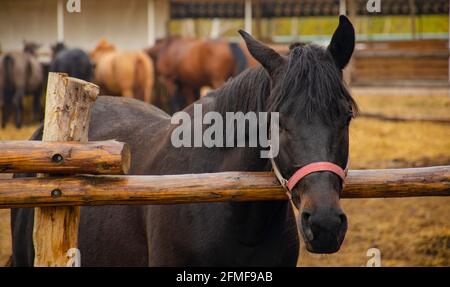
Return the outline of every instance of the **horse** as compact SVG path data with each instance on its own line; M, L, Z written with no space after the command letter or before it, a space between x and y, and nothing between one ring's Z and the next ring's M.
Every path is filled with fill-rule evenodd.
M132 51L117 51L114 45L110 43L105 39L101 39L97 44L95 48L90 54L90 56L95 65L94 77L95 81L100 87L103 93L108 93L114 95L139 99L149 103L152 101L152 92L154 81L154 68L151 60L144 52L140 51L130 52Z
M87 81L91 81L93 74L93 68L89 57L86 52L82 50L77 48L73 48L69 49L63 43L59 42L52 46L52 60L50 64L49 71L52 72L60 72L67 73L71 77L73 77Z
M299 228L308 251L318 253L332 253L338 251L344 239L347 228L347 218L338 201L344 185L341 173L348 163L349 149L349 125L358 108L343 82L342 71L351 58L355 43L354 26L342 15L329 47L310 45L296 45L287 56L281 55L243 31L240 31L250 52L262 66L245 71L198 101L205 113L213 111L222 116L229 112L277 112L279 116L279 151L276 157L269 159L260 157L261 147L175 147L171 140L172 132L181 125L171 123L171 117L160 109L129 98L100 97L94 105L89 133L89 140L115 139L129 143L131 150L131 175L146 175L192 174L231 171L270 171L273 166L283 178L289 178L299 170L321 162L336 169L315 170L297 181L290 189L291 199L274 201L199 203L171 205L113 206L81 207L79 234L79 245L82 266L296 266L299 253ZM13 266L32 265L34 254L32 242L33 209L13 209L12 214ZM192 121L196 106L192 105L182 111ZM43 134L40 128L32 138L37 140ZM300 215L296 221L293 208L299 208Z
M180 110L200 98L200 89L205 86L213 88L217 88L224 84L229 78L237 75L248 67L252 67L256 65L256 61L249 55L247 49L240 46L243 44L233 43L220 39L208 40L190 38L172 37L157 40L154 46L146 50L147 54L152 58L155 64L157 74L162 83L166 86L171 104L170 110L172 113Z
M23 96L30 94L33 96L33 120L36 121L40 120L41 114L41 107L40 98L42 94L42 87L44 75L42 67L37 58L36 51L40 46L35 43L24 42L24 47L23 51L14 51L3 54L0 58L0 108L2 111L2 128L5 127L11 112L14 108L15 116L15 125L18 129L22 126L23 120L22 116L23 110Z

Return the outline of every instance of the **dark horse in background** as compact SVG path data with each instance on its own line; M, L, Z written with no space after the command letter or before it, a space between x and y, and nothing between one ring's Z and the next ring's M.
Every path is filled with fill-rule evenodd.
M82 50L77 48L73 48L69 49L62 43L57 43L52 47L53 57L49 69L50 72L60 72L67 73L71 77L73 77L87 81L92 81L93 75L93 67L91 63L90 59L86 52Z
M256 62L251 56L246 48L237 43L231 43L225 40L218 39L214 40L207 40L191 38L173 37L167 37L169 38L159 39L154 46L146 50L147 54L153 59L156 69L156 73L159 81L166 86L168 95L170 99L170 112L175 112L184 108L200 98L200 88L207 86L216 89L225 83L229 78L237 75L248 67L256 66Z
M243 266L296 266L299 253L299 241L297 227L301 231L308 250L317 253L330 253L338 251L344 239L347 227L347 219L340 206L339 200L343 185L339 176L326 170L305 176L292 191L292 202L301 209L297 223L291 201L235 202L169 205L82 207L79 232L79 245L83 266L135 266L139 265L162 266L221 266L226 265ZM339 25L328 48L312 45L294 45L288 56L283 56L241 31L249 50L262 67L247 70L198 101L204 112L215 111L225 116L225 112L280 112L279 154L274 160L285 178L289 178L298 168L317 161L333 162L342 168L346 167L349 150L349 125L357 106L346 89L342 76L342 70L351 58L355 42L354 28L345 16L341 16ZM89 135L90 140L115 139L129 143L132 153L131 175L155 175L204 173L228 171L270 171L271 161L260 157L261 147L175 148L171 142L171 133L179 125L171 124L170 116L153 106L128 98L100 97L94 106ZM14 266L32 265L34 256L32 241L33 209L14 209L12 213L13 261ZM192 119L194 107L184 109ZM41 137L42 129L35 133L33 140Z
M0 108L2 112L2 119L1 124L4 129L12 111L14 111L15 117L15 124L18 129L23 125L23 98L27 95L33 95L33 121L39 121L41 117L41 105L40 100L42 93L42 87L44 75L42 67L37 58L36 52L40 45L33 43L24 42L24 47L23 51L16 51L8 52L0 57Z

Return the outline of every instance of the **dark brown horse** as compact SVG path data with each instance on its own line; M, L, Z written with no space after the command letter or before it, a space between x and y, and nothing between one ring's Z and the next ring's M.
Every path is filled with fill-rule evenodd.
M247 49L240 44L230 42L223 40L206 40L190 38L172 37L168 37L157 41L153 47L146 50L154 61L159 80L166 86L171 103L171 112L175 112L198 100L200 96L200 89L205 86L213 88L217 88L224 84L229 78L235 76L248 67L252 67L256 65L256 61L250 55Z
M60 72L67 73L71 77L73 77L87 81L92 81L93 75L93 67L91 62L87 53L82 50L78 48L67 48L64 43L59 42L52 46L52 60L49 67L49 72Z
M41 109L40 98L42 94L42 86L44 77L41 64L37 61L36 51L39 46L34 43L29 43L25 42L23 51L18 51L8 52L0 57L0 109L2 112L2 127L5 127L11 112L14 111L15 115L15 124L17 128L21 127L23 120L22 114L23 112L23 97L26 95L33 95L33 120L38 121L41 116Z
M302 232L308 251L320 253L330 253L338 251L344 239L347 227L347 220L338 200L343 187L342 179L333 172L323 171L307 175L292 190L292 202L301 209L297 224L290 201L236 202L155 206L118 206L82 207L79 232L82 266L132 266L141 265L162 266L235 265L296 266L299 250L298 228ZM341 16L339 25L328 48L311 45L296 45L287 56L283 56L241 31L251 54L261 63L262 67L247 70L198 101L205 113L213 111L222 116L229 112L278 112L280 121L279 154L274 160L284 177L288 178L299 168L313 162L324 161L331 162L343 169L347 163L349 143L349 125L356 107L343 82L342 70L350 59L354 48L355 38L353 26L346 17ZM202 173L226 171L270 171L271 161L260 156L261 147L175 147L171 140L173 132L179 125L171 123L171 116L152 106L129 98L100 97L94 106L89 135L90 140L116 139L129 143L132 153L131 174L140 175L154 175ZM15 266L32 265L34 256L32 241L33 209L16 209L12 211L13 262ZM195 106L184 109L189 120L193 119ZM34 135L33 139L40 138L41 130Z

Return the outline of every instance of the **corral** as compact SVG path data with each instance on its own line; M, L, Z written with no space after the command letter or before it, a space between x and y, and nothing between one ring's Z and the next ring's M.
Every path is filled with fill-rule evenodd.
M366 33L364 41L358 41L353 59L344 75L352 93L362 109L356 121L352 124L350 136L351 155L349 172L342 198L366 198L343 201L344 209L349 210L349 235L341 252L336 255L311 255L302 251L300 265L365 265L365 249L376 247L382 251L383 265L448 265L448 225L444 218L448 217L448 198L434 198L449 195L448 116L448 40L441 35L435 39L419 39L425 35L420 16L425 6L419 1L416 8L403 9L400 14L407 15L412 19L412 40L374 40ZM228 202L283 201L286 197L272 173L237 172L207 173L164 175L126 176L130 166L131 155L128 145L122 142L100 141L76 144L73 140L87 141L87 131L80 132L89 125L89 103L85 104L80 115L71 115L69 121L81 120L84 124L62 124L73 130L56 129L56 112L47 111L46 126L44 130L44 140L59 140L53 143L11 140L26 140L36 126L27 127L30 122L28 114L24 115L25 127L15 132L9 124L1 133L0 170L4 173L55 173L56 177L4 179L0 181L0 208L37 207L43 214L35 227L36 265L65 265L63 249L76 246L77 205L166 205L195 203ZM194 85L195 79L169 81L177 71L164 71L159 61L167 50L159 50L157 42L155 50L145 50L155 63L156 78L155 97L152 102L167 110L175 111L170 100L184 93L186 101L177 103L178 107L189 104L200 95L199 87L206 85L221 90L222 79L212 77L212 81ZM269 32L259 23L261 16L276 21L281 10L287 17L296 15L285 12L296 7L287 5L271 14L269 2L251 7L245 1L246 28L251 30L248 21L249 6L256 14L255 34L269 42L279 38L273 34L277 29L269 25ZM184 17L212 17L212 31L217 25L214 14L197 15L191 7L188 14L183 14L184 1L172 1L170 18L174 19L168 30L178 29L175 22ZM244 62L251 66L254 60L242 44L229 44L237 63L229 69L240 72ZM70 218L65 227L50 228L46 213L54 208ZM320 10L325 15L332 15L335 8L344 9L342 0ZM1 254L8 256L8 239L0 232ZM291 53L285 44L273 43L268 45L284 53ZM70 110L75 101L66 99L62 110ZM102 93L110 90L95 76L95 82L101 85ZM119 93L129 98L131 89L124 87ZM63 247L54 239L65 233ZM63 80L74 88L82 82ZM85 90L95 98L95 85ZM356 17L352 5L348 3L349 15ZM410 199L375 199L393 197L418 197ZM400 243L403 238L412 241L410 245ZM237 17L229 9L225 17ZM48 250L59 250L60 255L50 254ZM212 57L198 67L214 62ZM47 109L57 102L47 100ZM390 13L397 8L389 1ZM218 70L213 66L202 75ZM187 50L186 55L195 55L195 50ZM149 3L149 16L155 7ZM57 225L60 216L52 215ZM109 47L105 41L100 50ZM168 59L173 60L176 56L168 54ZM292 27L292 37L298 36ZM52 234L45 230L60 230ZM22 123L16 119L16 125L20 127ZM341 260L350 253L349 260ZM50 138L45 131L52 130ZM139 93L135 86L132 93ZM149 40L155 35L148 33ZM356 14L365 14L360 9ZM233 9L240 11L237 4ZM290 26L298 25L292 21ZM378 170L372 168L390 168Z

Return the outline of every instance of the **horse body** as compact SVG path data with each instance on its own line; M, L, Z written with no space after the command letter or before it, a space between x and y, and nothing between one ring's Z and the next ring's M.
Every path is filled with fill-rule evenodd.
M82 50L77 48L67 49L62 43L58 43L53 50L53 57L52 61L50 65L49 71L54 72L60 72L67 73L71 77L73 77L87 81L91 81L93 74L93 69L88 55Z
M13 51L5 54L0 57L0 107L2 107L2 127L4 127L12 110L15 112L15 123L16 127L21 127L22 123L23 103L23 97L30 94L33 95L33 116L36 121L40 116L40 97L42 92L43 74L42 67L33 51Z
M146 51L154 59L158 75L167 88L169 96L172 100L172 112L178 111L192 103L200 97L200 88L207 86L216 89L224 84L226 80L238 74L248 66L252 66L256 65L254 60L242 46L223 40L206 40L190 38L172 37L161 40L153 47Z
M335 174L324 171L307 176L291 190L293 203L301 209L297 225L292 206L289 201L241 202L171 205L81 207L79 244L83 266L206 266L249 266L295 266L299 252L298 227L302 234L308 250L320 253L335 253L342 243L347 227L346 218L339 205L339 194L342 189L342 180ZM280 112L280 152L275 161L284 177L289 178L299 167L311 162L332 161L343 168L348 158L348 126L354 102L345 90L340 72L348 61L354 46L354 29L345 18L341 18L340 25L328 49L312 46L294 48L288 57L282 56L242 32L252 54L263 66L248 70L198 101L204 112L214 111L224 115L229 112ZM89 133L89 140L104 140L112 138L129 143L131 151L131 175L156 175L202 173L225 171L268 171L271 167L271 161L260 157L260 147L191 147L175 148L171 141L172 133L177 126L172 124L169 116L157 108L126 98L100 97L94 105ZM32 265L34 254L32 243L33 209L14 209L12 213L13 265ZM190 106L184 110L190 117L194 117L194 107ZM34 140L41 136L42 130L33 135Z
M144 52L138 51L134 52L126 51L116 51L115 47L102 39L91 54L91 57L96 64L94 75L95 81L102 88L103 92L114 95L119 95L130 98L134 98L142 100L148 103L152 102L152 92L154 81L153 65L150 58Z
M161 206L118 206L82 207L79 232L79 246L82 256L82 266L183 266L210 265L214 266L227 265L295 265L298 257L298 237L291 205L286 201L273 202L193 204ZM115 139L129 143L132 154L130 174L137 175L152 174L156 175L169 174L198 173L241 170L248 171L269 170L270 166L266 162L259 159L259 150L233 149L225 154L206 148L178 149L173 147L170 141L170 137L173 127L167 114L152 106L145 106L132 99L112 97L100 97L94 106L89 133L90 140ZM28 266L33 264L32 233L33 209L17 209L13 211L14 264L18 266ZM203 104L204 110L215 109L214 105ZM37 133L32 139L38 139L41 133ZM210 97L200 102L210 101Z

